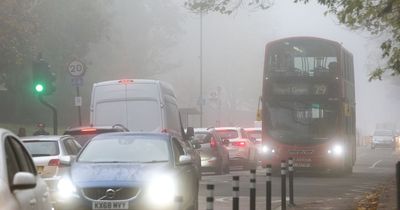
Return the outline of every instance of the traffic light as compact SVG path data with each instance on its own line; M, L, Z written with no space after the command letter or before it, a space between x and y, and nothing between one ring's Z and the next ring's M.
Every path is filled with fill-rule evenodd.
M55 79L55 75L50 69L50 67L48 63L42 59L38 61L33 63L33 85L35 93L41 95L51 95L55 90L55 84L54 84L56 77Z

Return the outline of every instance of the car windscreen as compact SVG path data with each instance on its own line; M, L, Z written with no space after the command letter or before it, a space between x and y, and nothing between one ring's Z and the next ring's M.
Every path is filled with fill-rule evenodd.
M218 130L217 132L222 139L231 139L238 138L238 132L235 130Z
M141 163L164 162L168 162L170 158L170 151L168 148L168 142L164 139L160 139L155 137L129 136L112 136L107 138L95 139L90 141L81 153L78 159L78 162L130 162Z
M90 140L97 135L104 133L117 132L121 132L121 130L117 129L94 129L89 131L76 130L66 131L65 130L64 135L69 135L73 136L80 145L83 146Z
M251 137L256 138L254 139L259 139L263 138L260 136L262 135L260 130L250 130L252 131L247 131L247 134Z
M201 144L205 144L210 143L211 135L210 133L206 132L195 132L193 139L193 142L196 143Z
M51 156L59 155L60 153L59 148L58 141L37 141L34 140L30 141L25 141L23 142L25 146L32 156L32 157Z
M389 130L379 130L374 132L374 136L393 136L393 132Z

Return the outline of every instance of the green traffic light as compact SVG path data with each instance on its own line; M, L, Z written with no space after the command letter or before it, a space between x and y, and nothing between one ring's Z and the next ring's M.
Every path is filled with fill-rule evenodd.
M36 92L40 93L44 91L44 86L41 84L37 84L35 87Z

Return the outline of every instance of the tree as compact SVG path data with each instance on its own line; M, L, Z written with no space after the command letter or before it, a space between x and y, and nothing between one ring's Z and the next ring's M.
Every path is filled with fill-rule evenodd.
M382 51L382 58L387 61L385 65L379 67L370 74L369 80L377 79L381 80L384 73L388 73L393 76L400 76L400 0L318 0L318 4L325 5L328 9L326 13L331 13L336 15L341 23L355 30L365 30L374 35L385 35L389 37L381 43L380 47ZM271 2L264 0L231 0L195 1L191 0L186 3L191 10L196 11L200 8L203 10L219 12L223 14L230 14L239 7L243 5L265 9L270 8L264 4ZM309 3L309 0L294 0L297 4L298 2ZM226 5L234 5L228 9ZM202 3L192 3L194 2L204 2Z
M80 0L61 1L43 0L2 0L0 3L0 55L0 93L3 100L0 100L0 110L1 120L12 120L20 123L23 119L31 120L42 120L45 109L42 112L36 109L39 105L32 91L32 83L31 78L32 64L39 52L43 53L43 57L50 63L51 67L57 74L57 82L58 90L66 90L65 74L65 63L74 56L85 56L88 52L90 48L90 44L97 41L103 36L108 24L107 2L103 2ZM64 92L55 96L56 101L62 101L65 97ZM66 106L65 102L60 102L60 111L66 111Z
M30 0L23 0L19 1L11 0L4 0L0 2L0 56L0 85L3 91L10 91L15 92L17 88L15 79L19 71L23 70L25 61L30 58L31 47L34 42L34 38L37 33L36 26L36 18L32 11L34 6Z
M37 41L34 47L34 54L41 52L44 58L51 66L51 71L55 72L56 76L56 89L54 94L47 99L56 106L60 113L71 113L77 108L73 106L73 97L75 94L75 89L71 84L71 78L66 69L66 65L75 58L84 59L91 50L91 46L103 39L107 35L112 15L108 8L113 4L103 1L97 1L75 0L64 1L42 0L38 0L38 3L34 9L35 14L37 14L37 29L39 33L36 37ZM37 120L45 121L39 117L45 116L48 110L35 101L36 107L36 113L43 113L34 115ZM76 116L67 115L60 119L60 124L69 124Z
M273 0L188 0L185 2L185 6L196 12L205 11L211 11L229 15L233 12L239 8L244 7L256 8L263 9L267 9L271 7L272 5Z
M318 0L319 3L328 7L328 12L336 14L340 22L353 29L358 30L366 30L375 35L384 34L389 36L380 46L382 51L382 59L388 60L385 65L378 68L370 74L370 80L375 79L381 80L384 73L389 71L392 76L396 76L400 75L400 1L398 0ZM301 2L308 3L310 0L295 0L295 2Z
M104 40L95 46L94 52L92 56L94 70L91 79L98 81L109 79L113 79L130 76L137 78L149 78L166 72L175 68L177 64L172 62L168 59L169 49L177 43L177 38L182 32L179 24L180 22L178 9L172 1L160 0L154 0L150 1L144 0L137 0L133 1L119 1L114 3L113 10L116 13L113 18L108 40ZM115 69L111 72L109 69Z

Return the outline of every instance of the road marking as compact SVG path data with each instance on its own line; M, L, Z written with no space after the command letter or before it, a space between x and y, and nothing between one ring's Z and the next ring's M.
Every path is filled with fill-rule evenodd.
M378 160L380 161L376 161L371 167L368 168L375 168L377 164L378 164L384 160Z

